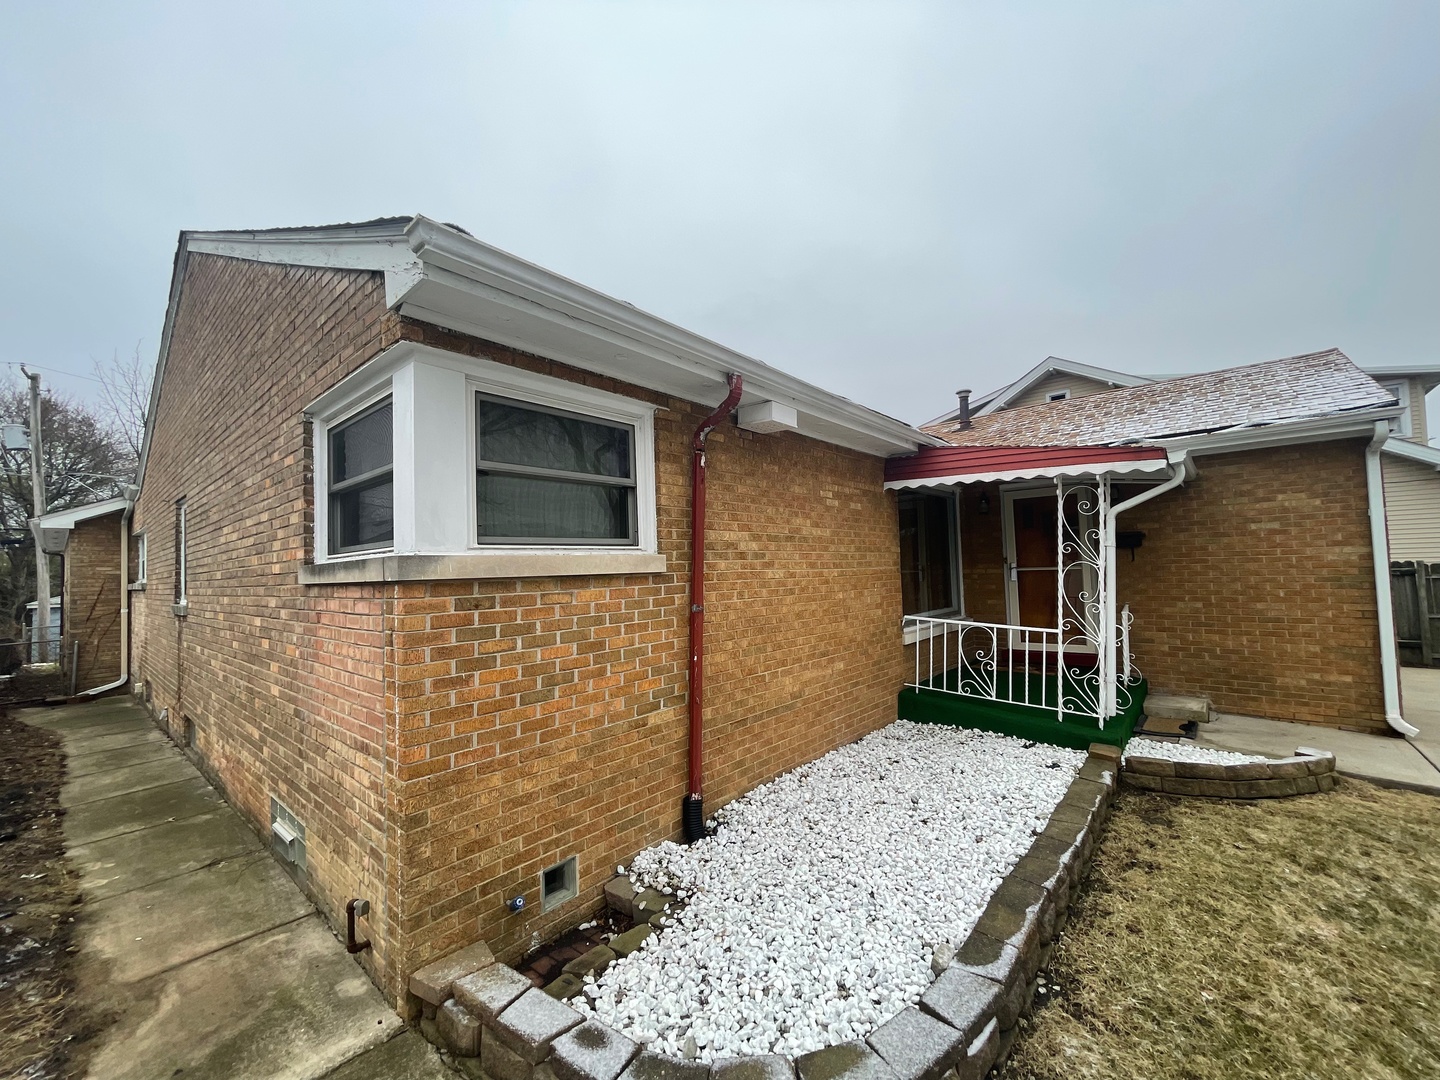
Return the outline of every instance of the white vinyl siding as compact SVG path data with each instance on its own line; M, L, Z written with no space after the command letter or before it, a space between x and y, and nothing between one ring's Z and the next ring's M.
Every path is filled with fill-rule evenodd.
M1048 376L1020 396L1007 408L1011 409L1046 403L1050 395L1064 390L1069 392L1069 398L1081 398L1115 388L1106 383L1069 373L1058 372Z
M1440 471L1423 463L1382 454L1382 469L1391 560L1440 561Z

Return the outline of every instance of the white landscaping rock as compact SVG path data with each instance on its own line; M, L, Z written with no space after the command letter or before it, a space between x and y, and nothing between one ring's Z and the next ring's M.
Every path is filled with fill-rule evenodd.
M1206 747L1187 742L1170 742L1136 737L1130 740L1123 755L1127 759L1133 756L1162 759L1172 761L1226 765L1265 762L1273 759L1264 756L1250 755Z
M766 784L717 812L718 833L687 847L667 842L637 854L628 875L637 888L658 888L686 902L672 923L627 958L614 961L573 1004L657 1052L680 1057L692 1037L699 1061L773 1053L794 1056L863 1037L919 999L932 980L932 950L963 942L1005 874L1026 853L1085 760L1084 753L987 733L901 721Z

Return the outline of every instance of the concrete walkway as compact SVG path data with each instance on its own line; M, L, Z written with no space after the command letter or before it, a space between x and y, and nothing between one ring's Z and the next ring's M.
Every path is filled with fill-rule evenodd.
M67 854L80 876L85 900L79 918L80 994L116 1017L91 1060L90 1076L107 1080L278 1078L356 1080L435 1080L453 1077L430 1047L401 1021L252 830L133 702L113 697L82 705L22 711L22 720L61 733L68 762L62 797Z
M1440 795L1440 669L1401 668L1404 718L1421 730L1415 738L1390 737L1335 730L1318 726L1222 714L1210 723L1200 725L1197 744L1256 754L1289 755L1300 745L1329 750L1335 754L1339 772L1384 784L1401 786Z

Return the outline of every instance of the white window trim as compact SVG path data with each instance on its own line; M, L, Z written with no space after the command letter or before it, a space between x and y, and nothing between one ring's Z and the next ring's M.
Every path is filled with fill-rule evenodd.
M388 349L311 404L306 413L313 419L312 448L315 510L312 562L299 569L304 584L430 579L652 573L666 570L666 558L659 553L656 495L654 414L656 405L487 360L404 341ZM633 428L636 482L637 543L633 545L537 544L480 544L476 527L475 393L479 392L623 423ZM331 555L328 549L328 451L330 430L389 394L394 400L394 543L391 548ZM428 422L414 424L417 402ZM419 458L436 463L421 470Z
M172 604L172 611L177 615L185 616L188 612L188 501L183 497L176 502L178 534L175 553L178 588L178 596Z
M127 586L132 591L144 591L147 583L148 571L148 539L146 531L136 532L134 537L136 552L136 579Z

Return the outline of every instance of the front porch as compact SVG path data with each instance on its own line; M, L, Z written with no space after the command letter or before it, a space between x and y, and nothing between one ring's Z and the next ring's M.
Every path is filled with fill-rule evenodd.
M907 676L897 704L901 718L992 731L1079 749L1097 741L1124 746L1141 718L1148 687L1130 649L1131 612L1116 596L1116 550L1140 544L1142 537L1117 531L1118 514L1181 483L1186 466L1155 447L935 448L890 464L886 486L899 492Z

